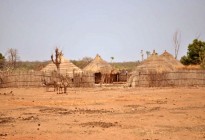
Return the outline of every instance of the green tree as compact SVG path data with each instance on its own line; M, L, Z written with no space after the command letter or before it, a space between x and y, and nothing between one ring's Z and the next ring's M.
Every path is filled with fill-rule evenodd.
M0 55L0 69L3 69L5 62L5 58L2 54L1 52Z
M180 61L185 65L194 64L199 64L203 65L205 60L205 42L201 41L197 39L193 40L192 44L189 44L188 49L187 56L183 56Z
M180 62L185 65L189 65L190 63L190 61L187 56L183 56L182 58L181 56Z

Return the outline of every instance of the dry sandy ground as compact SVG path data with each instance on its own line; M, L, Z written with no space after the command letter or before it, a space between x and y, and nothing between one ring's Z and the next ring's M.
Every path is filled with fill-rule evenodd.
M44 88L38 88L0 89L0 139L17 139L21 140L30 139L38 139L42 140L55 139L111 139L155 140L164 140L168 139L181 140L198 140L205 139L205 88L131 88L117 88L113 87L101 88L97 87L95 88L73 88L69 89L68 94L57 94L54 92L46 92Z

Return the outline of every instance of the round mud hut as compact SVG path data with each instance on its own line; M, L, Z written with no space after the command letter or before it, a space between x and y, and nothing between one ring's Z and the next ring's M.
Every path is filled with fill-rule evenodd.
M95 78L95 83L97 84L102 82L103 83L109 83L116 82L118 81L118 77L119 75L117 71L117 70L114 69L111 65L101 58L101 56L97 54L95 58L82 70L88 72L89 72L94 74Z

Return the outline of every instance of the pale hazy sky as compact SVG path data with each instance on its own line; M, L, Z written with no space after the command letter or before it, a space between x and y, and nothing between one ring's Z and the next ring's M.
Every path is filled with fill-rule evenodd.
M179 58L187 53L187 47L198 34L200 34L200 39L205 41L205 0L0 0L0 52L4 54L8 48L18 49L20 58L23 61L27 60L31 61L40 60L49 60L51 53L53 53L56 46L58 46L63 50L65 58L78 60L85 56L94 57L98 52L105 60L110 61L110 57L113 56L115 62L124 61L136 61L141 59L140 50L149 51L156 50L159 54L166 50L173 54L174 54L173 42L172 40L174 32L177 30L181 30L181 47L179 51Z

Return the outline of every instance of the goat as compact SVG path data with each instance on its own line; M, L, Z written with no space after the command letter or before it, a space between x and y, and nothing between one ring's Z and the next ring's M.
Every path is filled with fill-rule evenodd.
M53 87L55 92L56 88L56 82L55 81L51 81L49 82L44 79L42 79L42 82L45 87L46 85L46 91L48 92L50 87Z
M56 82L56 84L57 94L61 94L62 92L63 87L63 83L61 82Z
M57 92L57 94L59 94L63 92L63 93L67 93L67 89L68 85L67 79L63 77L61 77L59 82L56 82ZM62 90L63 88L64 90L65 91Z
M62 82L64 89L64 93L68 93L67 92L68 83L66 79L63 79Z

